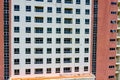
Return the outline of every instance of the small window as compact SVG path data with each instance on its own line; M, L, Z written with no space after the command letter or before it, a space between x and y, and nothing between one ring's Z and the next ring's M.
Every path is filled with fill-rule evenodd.
M85 29L85 34L89 34L89 29Z
M14 54L20 54L20 49L18 48L14 48Z
M24 32L28 33L31 33L31 27L26 27L26 31Z
M35 74L43 74L43 69L42 68L39 68L35 69Z
M80 34L80 29L75 29L75 34Z
M80 19L76 19L76 24L80 24Z
M79 53L80 51L80 49L79 48L75 48L75 53Z
M25 59L25 64L31 64L31 59L27 58L29 59Z
M88 71L88 66L84 66L84 71Z
M117 12L115 11L111 11L111 14L117 14Z
M116 49L114 48L108 48L112 51L114 51Z
M52 17L48 17L47 19L47 23L52 23Z
M111 5L117 5L117 2L111 2Z
M35 12L43 12L44 10L44 8L40 6L35 6Z
M15 69L14 71L14 75L20 75L20 70L19 69Z
M64 58L64 63L72 63L72 58Z
M45 0L34 0L36 1L43 2Z
M20 6L18 5L14 5L14 11L20 11Z
M47 7L47 11L48 13L52 13L52 7Z
M19 22L20 20L19 16L14 16L14 22Z
M79 63L79 57L78 57L76 58L75 59L75 63Z
M47 28L47 33L52 33L52 28Z
M42 44L43 42L43 38L36 38L34 39L36 44Z
M56 18L56 23L61 23L61 18Z
M109 57L110 60L114 60L116 58L114 57Z
M52 0L47 0L47 2L52 2Z
M56 28L56 33L59 34L61 33L61 28Z
M51 58L47 58L47 64L51 64L52 63L52 59Z
M26 6L26 12L30 12L31 10L31 6Z
M31 69L25 69L25 74L31 74Z
M14 33L19 33L20 32L20 28L18 27L14 27Z
M56 3L61 3L61 0L56 0Z
M70 67L64 67L63 69L64 73L70 73L72 70L72 68Z
M61 49L60 48L56 48L56 54L60 54L61 53Z
M84 52L86 53L89 53L89 48L84 48Z
M61 8L59 7L56 8L56 13L61 13Z
M25 50L25 54L31 54L31 48L26 48Z
M35 48L35 54L43 54L43 48Z
M85 38L85 44L89 44L89 38Z
M116 20L111 20L111 24L116 24Z
M109 68L115 68L115 66L114 65L110 65Z
M80 4L80 0L76 0L76 4Z
M48 44L52 43L52 38L47 38L47 43L50 43Z
M56 73L60 73L60 68L56 68L55 72L56 70Z
M89 9L85 9L85 15L89 15L90 14L90 10Z
M36 32L34 33L43 33L43 28L41 27L35 27L34 31Z
M75 38L75 42L76 44L80 43L80 39L79 38Z
M35 60L34 58L34 63L37 64L43 64L43 59L41 58L36 58Z
M31 17L30 16L26 16L26 22L31 22Z
M20 64L20 60L18 59L14 59L14 65L19 65Z
M60 63L60 58L56 58L56 63Z
M85 2L86 5L90 5L90 0L86 0L86 4Z
M116 41L116 39L110 39L110 41Z
M52 52L52 48L47 48L47 54L51 54Z
M51 73L52 69L51 71L51 68L47 68L47 73Z
M85 57L84 60L84 62L89 62L89 61L88 57Z
M18 37L15 37L14 39L14 43L19 43L20 41Z
M114 78L114 75L110 75L108 78L110 79Z
M61 38L56 38L56 44L60 44L61 42Z
M76 9L76 14L80 14L80 9Z
M31 43L31 38L27 38L25 39L26 43Z
M75 72L79 72L79 67L75 67L75 71L74 69Z
M35 23L43 23L44 20L43 17L35 17Z
M89 24L90 20L89 22L89 19L85 19L85 24Z

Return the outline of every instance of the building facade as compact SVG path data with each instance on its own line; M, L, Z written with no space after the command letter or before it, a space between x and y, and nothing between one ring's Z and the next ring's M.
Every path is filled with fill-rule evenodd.
M32 78L30 79L40 78L40 80L44 78L49 80L53 78L56 79L69 80L73 79L84 80L84 79L89 80L93 80L96 76L96 80L114 80L118 79L115 74L116 70L115 65L117 66L116 61L116 42L117 20L117 12L118 8L117 4L117 0L1 0L0 5L0 15L1 13L0 26L1 24L0 31L1 35L0 36L0 64L0 80L9 80L7 79L16 80L20 79L24 80ZM91 75L94 74L95 77Z

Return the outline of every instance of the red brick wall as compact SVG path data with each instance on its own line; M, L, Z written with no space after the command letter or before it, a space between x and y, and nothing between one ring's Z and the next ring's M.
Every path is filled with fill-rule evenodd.
M115 15L111 14L112 9L114 11L116 10L117 12L117 5L111 5L111 1L116 1L117 3L117 0L98 0L98 24L97 39L97 55L96 60L97 58L96 62L97 60L96 67L96 80L109 80L108 76L111 75L115 75L115 67L114 69L110 69L109 66L110 65L115 65L116 63L116 61L114 60L110 60L109 57L114 56L116 56L116 51L110 51L109 48L114 48L112 47L116 48L116 42L110 42L110 38L115 38L116 40L116 33L110 33L110 30L113 29L117 29L117 23L115 24L111 24L110 22L111 20L115 20L116 19L117 21L117 15ZM111 80L116 80L115 78Z

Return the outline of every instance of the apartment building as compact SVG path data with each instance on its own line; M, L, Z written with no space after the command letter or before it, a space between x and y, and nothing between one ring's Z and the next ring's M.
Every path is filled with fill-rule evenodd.
M1 14L0 25L1 25L0 30L1 35L0 36L0 65L0 80L28 80L26 79L35 80L46 80L44 79L51 80L55 79L58 80L75 80L73 79L82 80L95 80L95 76L97 80L113 80L120 79L115 76L118 74L115 74L116 70L115 65L117 66L115 58L116 56L116 47L117 13L118 8L117 4L117 0L1 0L0 5L0 16Z

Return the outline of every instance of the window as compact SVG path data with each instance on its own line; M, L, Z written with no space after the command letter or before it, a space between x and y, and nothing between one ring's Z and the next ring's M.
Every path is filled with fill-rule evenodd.
M90 5L90 0L86 0L86 5Z
M35 69L35 74L43 74L43 69L42 68L39 68Z
M76 14L80 14L80 9L76 9Z
M72 68L70 67L64 67L63 69L64 73L70 73L72 70Z
M80 4L80 0L76 0L76 4Z
M30 16L26 16L26 22L31 22L31 17Z
M110 41L116 41L116 39L110 39Z
M43 54L43 48L35 48L35 54Z
M52 13L52 7L47 7L47 13Z
M25 69L25 74L31 74L31 70L29 69Z
M115 68L115 66L114 65L110 65L109 68Z
M20 11L20 6L18 5L14 5L14 11Z
M60 48L56 48L56 53L59 54L61 53L61 49Z
M85 24L89 24L89 19L85 19Z
M51 68L47 68L47 73L51 73Z
M111 24L116 24L116 20L111 20Z
M31 33L31 27L26 27L25 31L26 30L25 32L27 33Z
M43 38L35 38L35 43L38 44L42 44L43 42Z
M89 48L84 48L84 52L86 53L89 53Z
M64 23L67 24L72 24L72 18L64 18Z
M51 58L47 58L47 64L51 64L52 63L52 59Z
M56 44L60 44L61 42L61 38L56 38Z
M18 37L15 37L14 39L14 43L19 43L20 41Z
M89 38L85 38L85 44L88 44L89 42Z
M52 2L52 0L47 0L47 2Z
M20 73L19 69L14 69L14 75L19 75Z
M52 33L52 28L47 28L47 33Z
M80 43L80 39L79 38L75 38L75 42L76 44Z
M115 30L110 30L111 34L112 33L118 32Z
M38 58L34 59L34 64L43 64L43 59L41 58Z
M65 0L63 1L67 4L72 4L73 2L73 0Z
M14 16L14 22L19 22L20 20L19 16Z
M61 33L61 28L56 28L56 33L59 34Z
M89 34L89 29L85 29L85 34Z
M26 6L26 12L30 12L31 10L31 6Z
M60 73L60 68L56 68L55 72L56 70L56 73Z
M64 63L72 63L72 58L64 58Z
M36 1L43 2L45 0L34 0Z
M61 0L56 0L56 3L61 3Z
M20 32L20 28L18 27L14 27L14 33L19 33Z
M47 48L47 54L51 54L52 52L52 48Z
M56 23L61 23L61 18L56 18Z
M109 79L114 78L114 75L111 75L108 77Z
M56 13L61 13L61 8L59 7L56 8Z
M117 2L111 2L111 5L117 5Z
M64 48L64 53L72 53L72 48Z
M60 63L60 58L56 58L56 63Z
M35 6L35 12L43 12L44 10L44 8L40 6Z
M72 28L64 28L64 33L67 34L72 34Z
M78 72L79 72L79 67L75 67L74 69L76 70L73 71Z
M76 24L80 24L80 19L76 19Z
M79 53L80 49L79 51L79 48L75 48L75 53Z
M84 57L84 62L88 62L88 57Z
M89 9L85 9L85 15L89 15L90 14L90 10Z
M19 48L14 48L14 54L20 54L20 52Z
M115 48L110 48L111 51L115 50Z
M43 17L35 17L35 22L38 23L43 23Z
M76 28L78 29L75 29L75 34L80 34L80 29Z
M65 8L64 11L65 14L72 14L73 13L73 9L71 8Z
M25 54L31 54L31 48L25 48Z
M78 57L76 58L75 59L75 63L79 63L79 57Z
M116 58L114 57L109 57L110 60L114 60Z
M20 64L20 60L18 59L14 59L14 65L19 65Z
M64 43L67 44L71 44L72 42L72 38L64 38Z
M52 43L52 38L47 38L47 43Z
M26 38L26 43L31 43L31 38Z
M43 33L43 28L39 27L35 27L34 31L36 32L34 33Z
M32 59L29 58L25 59L25 64L31 64L31 60Z
M88 66L84 66L84 71L88 71Z
M111 14L117 14L117 12L115 11L111 11Z
M48 17L47 19L47 23L52 23L52 17Z

